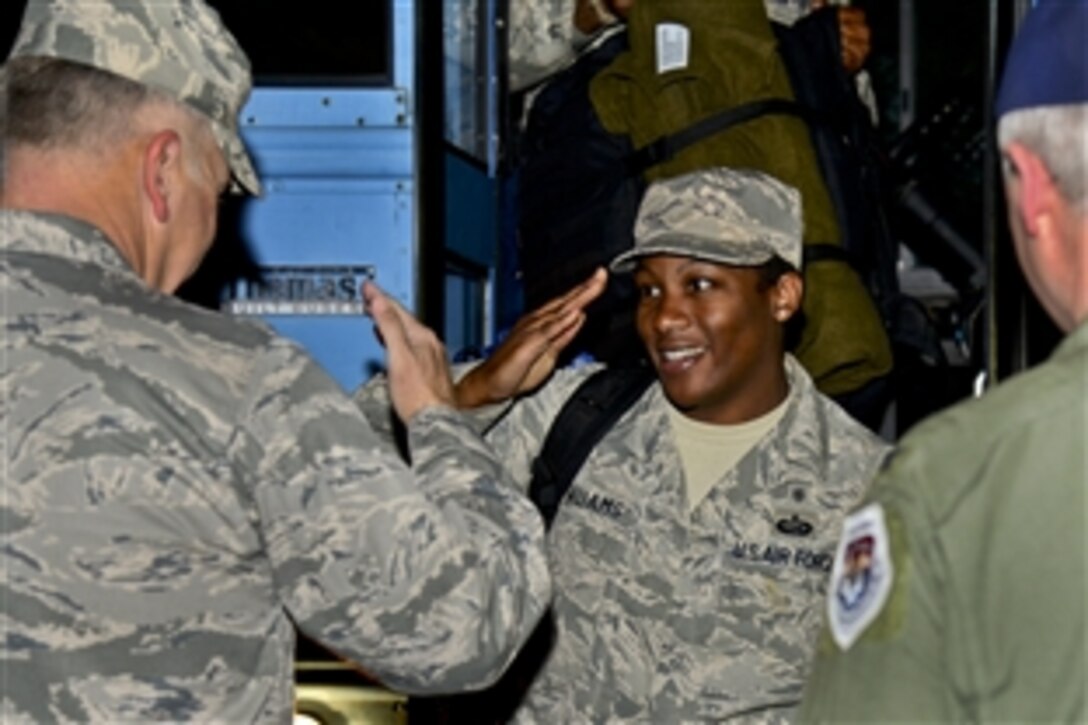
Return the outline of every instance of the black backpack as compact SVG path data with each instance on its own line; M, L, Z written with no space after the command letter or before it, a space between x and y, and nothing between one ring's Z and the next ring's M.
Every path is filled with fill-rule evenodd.
M881 162L868 114L841 62L837 18L834 7L810 14L791 27L772 23L797 100L771 99L759 100L723 111L636 151L627 136L608 133L598 121L589 93L590 80L628 47L626 31L618 32L549 81L535 96L516 150L518 162L517 237L518 265L526 309L533 309L581 281L633 244L633 225L645 185L642 172L670 158L685 147L733 125L770 113L788 113L805 119L843 234L843 246L805 245L806 261L830 257L845 259L855 266L873 297L888 328L894 327L897 292L896 262L898 245L888 228L881 176ZM634 326L635 291L629 276L610 277L608 290L588 310L587 323L569 349L573 353L587 352L608 363L627 363L643 354Z
M772 23L779 41L779 52L784 62L796 100L806 109L806 119L824 182L832 201L841 228L845 258L857 270L875 302L887 329L893 334L898 325L899 288L897 270L899 253L898 242L889 225L890 201L886 158L880 147L867 109L858 96L854 80L837 60L841 53L840 34L835 7L808 14L790 27ZM821 254L834 253L819 246L806 248L806 262Z
M517 261L526 310L535 308L588 277L597 266L606 265L612 256L633 245L632 226L644 188L641 178L629 175L624 165L633 150L627 137L606 132L599 122L588 92L591 79L629 46L626 32L619 32L549 81L533 100L524 130L517 140ZM634 285L628 277L610 277L607 291L590 306L584 328L568 350L575 352L588 351L600 359L612 361L641 356L641 345L634 331Z

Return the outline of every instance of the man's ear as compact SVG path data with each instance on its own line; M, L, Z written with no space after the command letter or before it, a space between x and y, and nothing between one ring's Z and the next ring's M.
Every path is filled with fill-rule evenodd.
M772 314L778 322L784 323L800 310L802 300L804 283L801 274L796 272L787 272L779 277L771 291L770 299Z
M142 176L143 190L150 202L155 219L161 223L169 221L171 210L170 203L176 175L183 161L181 138L177 131L166 129L153 135L143 152Z
M1053 178L1039 157L1022 144L1013 141L1004 151L1011 168L1010 194L1016 197L1009 199L1015 213L1019 215L1021 224L1029 236L1034 238L1040 236L1040 224L1049 225L1054 221L1051 217L1053 196L1057 191Z

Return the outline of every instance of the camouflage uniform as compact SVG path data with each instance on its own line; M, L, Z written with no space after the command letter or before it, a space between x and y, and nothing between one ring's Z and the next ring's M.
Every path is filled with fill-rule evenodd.
M812 0L764 0L768 16L772 21L787 25L791 25L809 13L812 9ZM830 4L846 4L841 0Z
M383 446L347 397L300 349L258 325L221 316L148 289L100 231L70 217L0 210L0 297L4 302L0 412L4 473L0 526L0 603L0 718L5 722L290 721L295 623L311 637L352 659L394 689L424 693L481 687L497 677L535 624L551 595L540 519L478 436L452 410L431 407L413 418L408 432L414 471Z
M573 482L548 536L556 642L517 715L522 721L545 723L621 720L664 722L733 719L786 720L798 702L820 624L827 578L843 516L861 497L889 447L816 390L810 377L793 357L784 357L789 392L785 412L773 430L718 481L692 511L688 503L682 462L671 431L668 399L656 381L597 444ZM759 172L712 169L652 184L643 199L635 229L635 247L612 261L613 269L624 270L636 256L672 254L726 264L759 265L776 255L795 266L801 263L800 193ZM558 370L544 387L503 410L482 410L476 415L486 437L517 481L528 488L533 463L560 408L596 366ZM367 415L378 423L388 419L388 406L376 381L358 397Z
M508 72L510 87L515 90L534 85L557 72L574 60L577 48L586 40L573 24L573 18L576 0L510 0L508 11Z
M545 723L620 720L664 722L729 719L787 719L800 699L806 671L820 626L827 577L843 515L858 502L888 447L819 392L799 364L787 356L786 368L791 390L786 413L773 432L725 475L691 513L662 388L656 382L595 448L574 481L549 534L549 556L555 591L556 645L517 716L520 721ZM512 405L486 432L486 440L502 454L510 473L527 489L532 462L561 406L596 366L559 370L544 388ZM365 412L378 423L388 418L384 392L375 380L357 396ZM779 529L795 516L813 527L806 536L788 535ZM477 420L485 428L496 411L488 411Z
M0 452L4 473L0 518L0 627L0 718L5 722L288 721L291 713L295 626L395 688L411 692L449 691L485 685L497 677L540 616L551 593L541 525L534 508L517 494L490 450L455 412L436 405L413 417L408 434L415 469L411 471L381 443L348 398L300 349L263 327L199 309L149 288L101 231L84 221L58 214L3 209L0 213L0 297L4 309L0 377ZM11 55L64 59L127 78L185 104L206 118L238 184L255 193L260 185L237 132L237 114L251 87L248 59L203 0L31 0Z

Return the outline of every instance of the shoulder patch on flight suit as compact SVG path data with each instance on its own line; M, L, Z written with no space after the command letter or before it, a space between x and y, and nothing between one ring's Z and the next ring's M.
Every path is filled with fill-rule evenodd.
M892 586L894 570L890 553L889 539L882 506L875 502L847 516L843 525L843 533L834 558L828 595L828 618L832 636L840 649L847 650L880 613L886 602Z

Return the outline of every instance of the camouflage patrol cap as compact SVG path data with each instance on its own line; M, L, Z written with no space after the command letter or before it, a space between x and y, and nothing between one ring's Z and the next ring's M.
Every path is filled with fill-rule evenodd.
M207 117L236 181L253 194L260 194L260 183L238 131L238 113L248 96L252 85L250 63L242 48L222 23L217 12L201 0L29 0L10 57L27 56L52 57L88 65L124 77L171 95Z
M617 256L609 267L616 272L632 271L638 258L654 255L673 255L693 257L713 262L742 266L757 266L777 255L800 271L802 258L801 196L797 190L760 171L711 168L653 182L644 195L636 220L634 232L634 248Z

